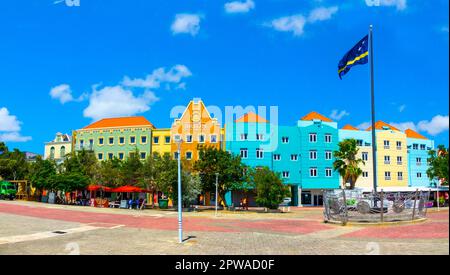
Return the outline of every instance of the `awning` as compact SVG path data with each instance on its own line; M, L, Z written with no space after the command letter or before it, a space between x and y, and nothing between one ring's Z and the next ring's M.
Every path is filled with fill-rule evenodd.
M123 186L121 187L120 187L112 189L112 192L116 192L120 193L124 192L125 193L140 193L145 192L147 191L143 189L135 186Z
M90 191L95 191L102 190L106 192L111 192L112 188L104 186L98 185L91 185L87 187L87 190Z

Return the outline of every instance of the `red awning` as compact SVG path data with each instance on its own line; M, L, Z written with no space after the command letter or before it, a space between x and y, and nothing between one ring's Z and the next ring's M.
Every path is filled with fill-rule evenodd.
M90 191L97 191L101 189L102 190L106 192L111 192L112 188L106 187L107 186L95 185L91 185L87 187L87 190Z
M138 187L132 186L123 186L121 187L120 187L112 189L112 192L116 192L121 193L119 192L130 193L136 193L145 192L144 190Z

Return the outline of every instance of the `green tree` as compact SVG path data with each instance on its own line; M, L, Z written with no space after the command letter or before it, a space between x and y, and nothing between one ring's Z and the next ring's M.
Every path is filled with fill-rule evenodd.
M167 153L161 158L155 162L155 188L160 191L169 196L175 202L177 195L178 174L178 170L177 161L173 159Z
M143 162L141 170L141 179L140 186L148 190L156 190L156 182L155 180L157 176L158 171L157 170L157 163L162 159L159 153L155 153L151 155Z
M35 162L31 164L29 176L29 179L34 187L41 192L45 189L50 189L51 185L49 179L53 176L57 174L55 161L51 160L43 160L41 156L38 156Z
M29 170L29 164L26 160L25 153L17 149L12 150L14 151L9 151L5 143L1 142L0 145L0 177L11 180L24 179L27 177Z
M142 169L143 165L140 159L140 157L138 149L136 148L134 152L130 154L130 155L126 160L122 162L121 172L123 180L125 185L130 185L137 186L140 181L141 183L142 175Z
M449 165L449 154L448 149L443 145L439 145L437 150L431 150L428 152L429 156L429 167L427 170L427 175L430 180L441 180L441 184L448 187Z
M69 172L65 173L57 174L52 175L49 179L49 184L48 189L54 191L63 191L64 193L68 192L72 192L77 190L81 190L85 189L88 185L90 181L89 177L78 172Z
M118 187L123 185L122 170L122 162L118 158L114 158L111 160L105 160L101 162L98 166L95 181L98 184L103 185L109 187Z
M253 185L257 195L256 198L256 202L257 204L270 209L278 209L280 203L282 203L284 198L290 195L289 188L284 184L280 178L280 173L276 173L272 171L267 167L262 168L254 169L250 172L250 180Z
M362 169L358 166L362 163L365 166L365 162L361 159L357 157L359 149L357 147L357 141L354 139L347 139L339 142L339 150L334 152L334 156L336 159L333 164L334 170L338 171L343 180L343 184L345 189L347 183L351 183L349 189L354 189L358 179L362 174Z
M88 177L92 183L97 176L98 168L98 161L93 151L85 150L84 149L80 151L75 151L70 154L66 155L63 165L63 172L70 173L79 173Z

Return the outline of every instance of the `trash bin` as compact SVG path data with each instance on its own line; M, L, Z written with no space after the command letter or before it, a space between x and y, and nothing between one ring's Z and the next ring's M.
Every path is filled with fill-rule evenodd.
M159 208L163 209L167 209L168 207L168 200L166 199L160 199L159 201L158 199Z

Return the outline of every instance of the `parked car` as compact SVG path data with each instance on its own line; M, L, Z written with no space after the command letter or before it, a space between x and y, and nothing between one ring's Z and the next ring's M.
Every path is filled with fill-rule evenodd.
M280 206L290 206L291 204L291 198L287 197L288 198L284 198L282 204L281 202Z
M0 184L0 199L4 199L8 198L12 201L15 197L17 192L14 185L12 183L5 181L1 181Z

